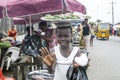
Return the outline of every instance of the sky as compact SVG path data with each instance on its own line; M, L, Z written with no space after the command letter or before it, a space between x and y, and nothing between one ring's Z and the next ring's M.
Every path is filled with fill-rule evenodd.
M87 10L87 14L85 15L91 16L91 17L90 21L94 21L94 22L98 19L102 20L102 22L108 22L112 23L112 3L111 5L112 1L114 2L114 8L113 6L114 11L113 9L114 13L114 24L118 23L119 21L120 23L120 0L77 0L78 1L85 5L85 6Z

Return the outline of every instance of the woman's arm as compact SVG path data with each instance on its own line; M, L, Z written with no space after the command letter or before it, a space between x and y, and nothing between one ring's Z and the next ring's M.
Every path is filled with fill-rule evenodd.
M41 54L40 52L40 57L47 66L48 68L48 72L50 73L54 73L54 69L55 61L55 56L54 52L52 53L51 54L45 46L43 49L43 46L40 50Z
M36 35L38 35L38 36L46 41L52 41L53 39L53 37L55 30L51 30L50 34L48 35L41 35L39 32L35 31Z
M79 50L81 49L79 49L75 57L74 62L74 66L77 66L75 67L80 66L86 66L88 62L88 57L86 53L83 53Z

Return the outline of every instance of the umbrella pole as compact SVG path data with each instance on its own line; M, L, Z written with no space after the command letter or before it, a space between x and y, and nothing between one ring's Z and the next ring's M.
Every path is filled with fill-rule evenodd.
M64 1L65 0L62 0L62 13L64 13L64 3L65 5Z
M29 19L30 31L30 36L32 36L32 25L31 20L31 16L29 14Z
M32 36L32 25L31 16L29 14L29 19L30 31L30 36ZM31 57L32 63L34 63L34 59L35 58ZM34 71L34 66L32 66L32 71Z

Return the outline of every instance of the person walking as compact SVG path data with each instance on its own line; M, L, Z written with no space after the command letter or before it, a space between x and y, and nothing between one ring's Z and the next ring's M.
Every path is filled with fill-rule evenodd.
M90 37L91 29L89 23L88 25L88 20L89 19L85 18L83 24L82 23L83 29L83 33L82 31L83 37L83 38L85 45L85 50L89 55L89 51L90 41Z
M93 27L91 25L91 30L90 41L90 46L93 46L93 39L95 38L94 31Z

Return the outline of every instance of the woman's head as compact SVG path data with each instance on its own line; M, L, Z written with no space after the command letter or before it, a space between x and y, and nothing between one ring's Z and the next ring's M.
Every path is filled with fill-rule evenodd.
M45 31L47 28L47 22L45 21L41 21L39 24L39 29L42 29L40 30Z
M85 25L86 24L88 23L88 19L86 17L84 20Z
M58 43L62 46L69 46L70 42L71 44L72 36L72 29L71 25L67 26L59 26L61 27L57 26L56 31L57 39Z
M15 26L13 25L12 24L11 29L14 30Z

